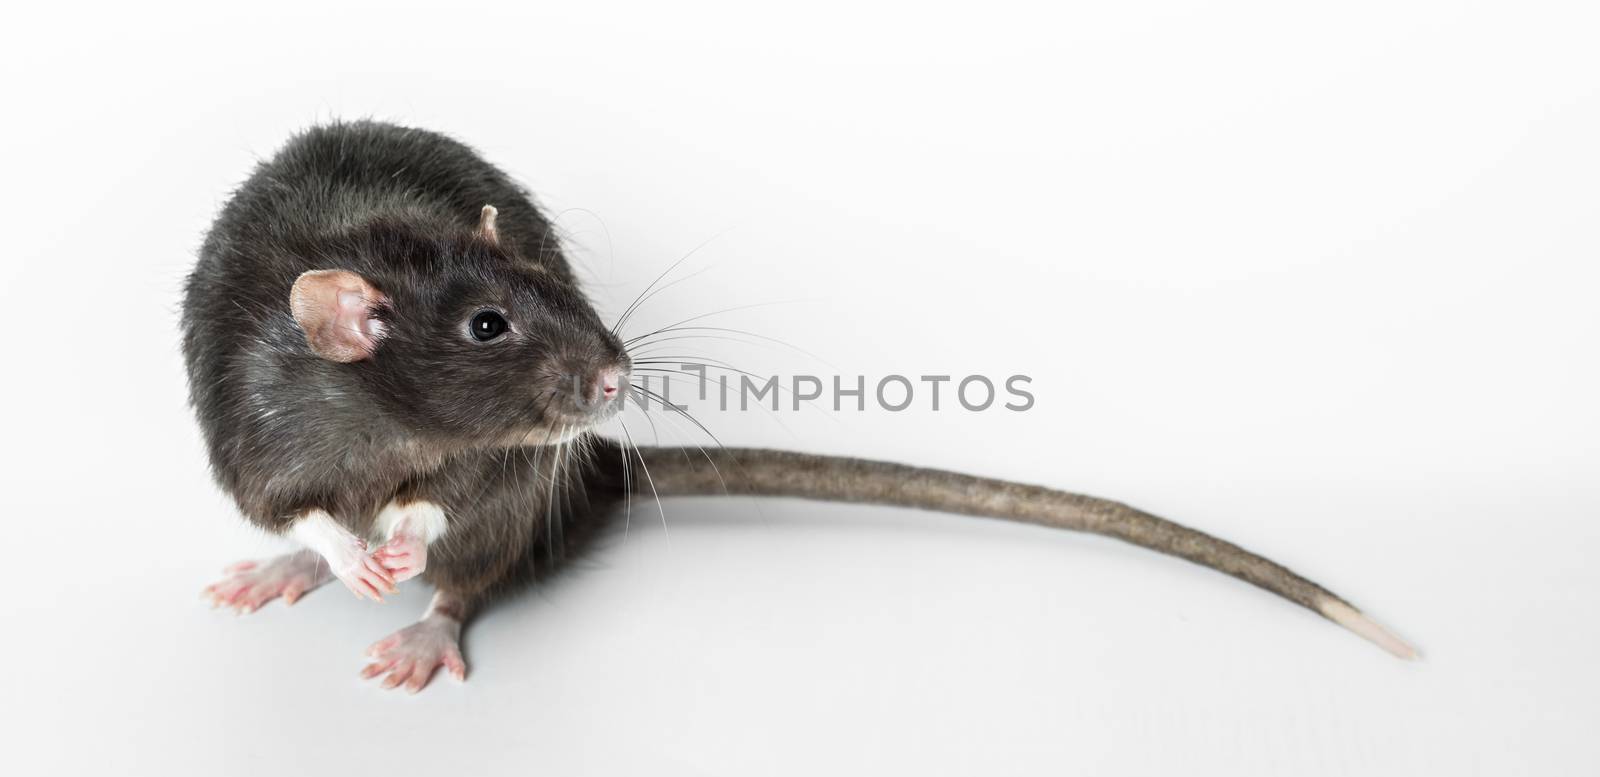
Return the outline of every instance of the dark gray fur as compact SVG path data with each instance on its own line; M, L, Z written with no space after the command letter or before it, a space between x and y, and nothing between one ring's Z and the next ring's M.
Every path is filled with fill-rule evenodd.
M558 451L541 445L540 429L594 421L561 396L560 376L606 362L626 364L627 356L578 288L549 224L523 189L464 145L432 132L356 121L310 129L261 166L230 200L207 238L186 290L183 325L192 396L218 481L252 522L278 532L306 508L324 508L358 534L365 534L377 510L392 499L426 498L444 507L450 530L430 550L425 578L452 597L457 616L464 617L488 596L516 588L594 534L629 488L647 494L651 481L662 495L738 493L891 504L997 517L1104 534L1218 569L1324 614L1333 595L1285 568L1220 540L1114 502L1042 488L893 464L769 451L712 451L709 459L677 449L630 450L588 434ZM313 354L289 310L289 290L300 272L343 268L362 273L394 301L391 310L378 311L391 332L370 360L335 364ZM527 337L505 350L474 349L459 338L464 319L485 303L504 307ZM498 245L473 232L484 204L500 208ZM625 455L643 462L628 485L622 476Z
M586 424L592 419L572 402L564 378L598 364L627 361L620 342L600 320L577 285L547 222L523 190L467 147L434 132L356 121L314 128L291 140L274 158L262 164L229 200L208 236L186 287L183 327L193 406L205 435L215 476L248 519L271 531L283 531L303 510L321 507L362 537L380 508L395 497L429 498L451 509L449 536L430 552L428 579L466 595L502 584L538 541L549 493L568 494L546 483L555 456L507 448L511 442L541 443L555 424ZM374 358L353 363L333 363L314 354L289 310L289 291L300 273L321 269L349 269L371 280L392 302L378 312L388 331ZM485 305L504 310L523 335L490 348L464 337L464 322ZM486 203L498 207L498 244L476 233L480 211Z

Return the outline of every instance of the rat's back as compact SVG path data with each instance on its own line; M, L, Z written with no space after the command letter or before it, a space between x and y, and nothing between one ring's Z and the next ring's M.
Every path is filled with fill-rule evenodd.
M225 246L214 244L224 241L311 239L381 216L399 217L424 229L469 223L485 203L526 199L525 192L466 145L438 133L373 121L339 122L311 128L290 139L270 160L263 162L233 196L218 219L201 257Z

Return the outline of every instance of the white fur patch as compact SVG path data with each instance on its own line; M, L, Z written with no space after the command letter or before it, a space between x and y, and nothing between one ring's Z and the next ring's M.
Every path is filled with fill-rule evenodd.
M373 530L378 538L385 542L399 533L404 532L420 538L425 544L431 544L446 532L448 524L443 508L429 501L418 501L402 505L396 502L389 503L378 515Z
M337 576L346 574L359 563L365 552L360 540L325 511L318 509L311 509L295 522L290 532L291 537L324 558Z
M290 529L290 536L302 544L326 557L330 550L348 545L355 539L352 533L343 527L328 512L318 509L308 510Z

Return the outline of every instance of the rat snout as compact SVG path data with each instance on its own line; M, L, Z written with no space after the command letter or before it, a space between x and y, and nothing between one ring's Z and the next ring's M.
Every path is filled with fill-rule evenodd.
M570 414L584 421L597 421L607 417L619 407L629 385L630 371L626 364L606 362L601 364L571 365L563 382Z
M625 369L615 366L607 366L596 370L590 378L584 392L586 402L596 405L605 402L615 401L621 393L621 387L627 383L628 373Z

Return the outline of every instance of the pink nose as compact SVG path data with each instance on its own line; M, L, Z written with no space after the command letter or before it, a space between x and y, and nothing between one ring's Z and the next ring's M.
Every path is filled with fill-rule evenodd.
M597 382L600 395L608 400L616 397L619 392L624 376L623 371L613 368L605 368L600 371L597 377Z

